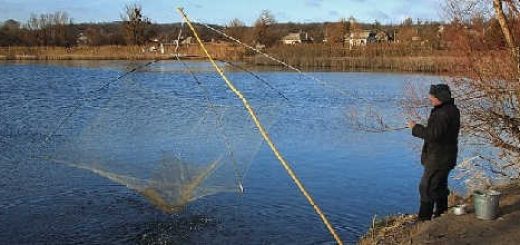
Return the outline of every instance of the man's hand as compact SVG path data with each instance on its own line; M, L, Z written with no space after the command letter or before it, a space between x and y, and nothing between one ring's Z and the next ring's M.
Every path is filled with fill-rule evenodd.
M416 122L412 120L409 120L408 123L407 122L409 128L413 128L416 124Z

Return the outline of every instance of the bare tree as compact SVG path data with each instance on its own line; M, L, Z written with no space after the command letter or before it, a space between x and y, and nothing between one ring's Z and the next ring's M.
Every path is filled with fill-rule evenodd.
M360 31L362 28L360 24L358 23L354 16L350 16L348 19L348 28L349 30L347 31Z
M508 45L510 49L516 49L517 45L512 34L509 24L504 12L503 7L503 2L507 2L513 6L512 0L507 1L499 0L493 0L493 7L495 11L496 16L501 27L503 33Z
M229 28L240 27L245 27L245 23L240 20L236 18L235 18L229 22L228 26Z
M335 44L340 43L338 44L343 44L344 42L344 37L347 32L348 25L345 19L341 19L337 22L329 23L325 26L325 35L328 42Z
M518 1L512 0L493 0L493 5L499 23L505 38L510 49L513 57L517 63L517 69L520 74L520 45L516 42L512 32L510 26L508 19L507 19L503 9L503 5L504 3L508 4L509 9L510 13L514 13L518 14ZM520 83L520 76L518 79Z
M0 46L7 46L12 45L14 44L19 45L23 43L23 41L21 37L23 32L24 31L19 28L21 27L19 22L18 22L14 20L10 19L6 21L0 26Z
M465 23L469 23L472 18L476 15L480 15L485 18L491 17L493 11L491 6L489 2L491 0L482 0L484 1L476 0L446 0L443 6L444 13L446 18L450 20Z
M137 45L143 45L146 41L146 34L145 36L147 30L151 24L150 18L144 16L142 12L142 7L136 3L131 5L125 5L125 12L121 16L123 23L124 30L126 35L126 39L128 44Z
M66 12L61 12L59 11L54 13L48 14L42 14L40 15L32 14L26 26L26 27L31 33L33 37L33 42L38 45L57 45L61 46L70 44L74 42L74 38L69 27L72 21Z
M246 40L249 35L247 34L248 29L245 25L245 23L236 18L231 21L228 24L225 32L229 35L242 41L248 42L252 40Z
M411 42L414 37L418 36L418 31L416 27L414 27L412 18L408 18L403 21L399 27L398 32L397 39L401 42Z
M519 37L514 34L513 22L520 20L520 15L516 8L520 1L509 1L503 0L499 7L494 2L495 0L478 1L458 0L447 0L447 4L451 23L447 25L449 39L451 43L450 48L451 56L460 57L461 67L466 68L460 73L454 74L444 82L451 84L452 92L461 111L462 119L461 137L462 149L468 153L474 153L481 160L487 163L491 173L498 173L502 176L517 177L520 171L520 84L518 80L520 76L518 54L511 55L511 49L518 46ZM425 93L418 93L411 85L405 89L405 99L401 105L405 116L411 119L419 120L427 115L430 106L425 99ZM378 112L371 109L363 114L355 111L351 117L358 120L350 120L361 126L362 130L380 132L387 131L391 128ZM402 27L410 27L412 23L403 23ZM505 31L502 27L509 27L510 31ZM489 37L489 35L502 35L499 37ZM508 6L509 10L504 10L503 6ZM497 41L492 44L488 43L493 40Z
M256 21L254 25L254 38L256 42L269 46L273 45L276 41L276 39L272 32L271 33L270 27L276 23L276 21L272 13L268 10L263 10L260 15Z
M491 145L500 152L499 156L492 157L493 161L488 161L494 166L507 173L516 173L520 166L520 84L518 80L520 76L518 54L513 51L513 55L508 55L519 46L509 28L510 23L506 16L503 7L503 3L515 4L519 1L503 1L493 0L494 2L484 1L494 8L494 13L488 16L481 12L483 6L473 5L468 10L474 16L478 14L487 18L480 22L475 19L467 19L466 12L456 11L449 13L453 16L452 25L457 31L452 33L458 37L453 38L454 43L452 48L453 55L464 58L462 65L467 68L466 72L459 77L448 80L458 97L458 103L462 109L463 121L462 133L472 139L472 143L483 147L479 149L488 149ZM486 42L486 37L494 20L498 20L506 46L499 46L499 49L489 49ZM457 0L447 0L452 9L461 9L460 5L465 5L469 1ZM518 18L518 12L510 11L508 15L512 18ZM476 27L483 25L482 30Z

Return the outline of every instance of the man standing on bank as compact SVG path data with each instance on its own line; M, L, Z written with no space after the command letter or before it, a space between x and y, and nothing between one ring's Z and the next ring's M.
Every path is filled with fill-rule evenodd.
M413 121L409 121L408 125L412 130L412 135L424 140L421 157L421 162L424 167L424 170L419 187L420 197L420 208L418 216L419 221L431 220L432 216L437 217L448 210L448 177L451 170L455 167L457 158L458 148L458 138L460 126L460 114L459 110L454 103L449 86L444 84L439 84L435 85L431 85L429 93L429 100L434 107L431 111L426 127Z

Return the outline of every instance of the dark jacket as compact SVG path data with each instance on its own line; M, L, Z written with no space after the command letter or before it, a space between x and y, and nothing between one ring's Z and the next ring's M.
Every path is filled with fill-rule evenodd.
M427 126L417 124L413 127L412 132L413 136L424 139L424 144L422 149L421 162L427 169L452 169L456 164L458 149L458 138L460 127L460 114L459 110L455 105L453 99L433 108L428 121Z

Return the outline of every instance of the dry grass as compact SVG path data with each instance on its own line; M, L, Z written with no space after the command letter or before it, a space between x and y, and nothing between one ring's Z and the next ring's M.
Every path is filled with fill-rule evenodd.
M420 232L424 225L428 223L417 223L416 221L417 215L405 214L399 214L397 215L389 216L378 219L374 216L371 227L367 233L358 241L358 244L363 245L392 244L413 244L412 237L419 232ZM450 207L458 204L469 202L469 199L463 199L462 197L452 193L448 199Z
M450 73L461 69L457 66L458 62L458 58L454 57L445 58L447 57L341 57L337 58L331 57L303 57L293 56L295 57L283 58L284 61L294 66L307 69L311 68L320 69L326 69L343 71L358 70L387 70L394 71L417 72L442 73ZM271 61L259 56L254 59L254 65L262 65L271 66L278 65Z
M117 60L119 59L130 60L171 59L175 53L175 46L166 45L164 48L164 55L157 51L150 51L152 45L138 46L126 46L108 45L106 46L81 46L73 47L68 49L64 47L4 47L0 48L0 59L19 60ZM243 48L230 46L230 45L215 43L209 43L205 45L212 56L213 54L214 58L222 59L237 60L242 58L244 54ZM206 57L198 45L194 45L184 46L179 49L179 54L183 56L195 58L200 57Z
M451 210L440 217L428 222L415 222L416 215L396 215L373 220L372 225L368 232L357 243L362 245L387 244L517 244L520 237L518 222L520 215L520 180L513 180L510 183L493 187L502 193L500 200L500 215L498 219L492 221L480 220L475 217L471 197L465 198L455 195L450 195L449 200L449 206L465 203L468 207L466 215L457 216L451 213Z
M416 215L408 215L400 214L402 215L391 216L383 218L378 220L374 218L373 221L372 226L366 235L362 237L358 244L363 245L388 244L399 244L403 242L408 237L410 237L410 234L417 230L419 225L415 224Z
M292 46L284 45L274 47L267 50L268 53L294 66L307 69L312 68L346 71L353 70L384 70L414 72L442 73L453 72L462 68L458 66L460 62L457 57L447 55L446 51L432 49L421 47L413 47L398 45L379 44L365 47L359 47L352 49L340 46L333 46L321 44L305 44ZM258 55L251 61L256 65L279 65L259 55Z
M457 71L459 68L457 64L462 63L455 57L446 56L442 51L422 50L409 50L405 47L402 49L394 47L390 48L372 47L351 50L343 47L332 47L321 44L311 44L313 45L281 46L273 47L266 52L297 67L308 69L322 69L343 71L356 70L383 70L417 72L444 73ZM136 60L171 59L175 52L175 45L165 45L164 55L157 51L149 51L152 45L134 46L126 46L109 45L105 46L79 46L68 49L64 47L0 47L0 59L15 60ZM233 60L246 60L254 65L275 66L280 65L260 55L246 54L245 48L227 43L206 43L205 45L211 55L216 59ZM184 57L193 58L205 58L205 54L196 43L179 48L179 54Z

